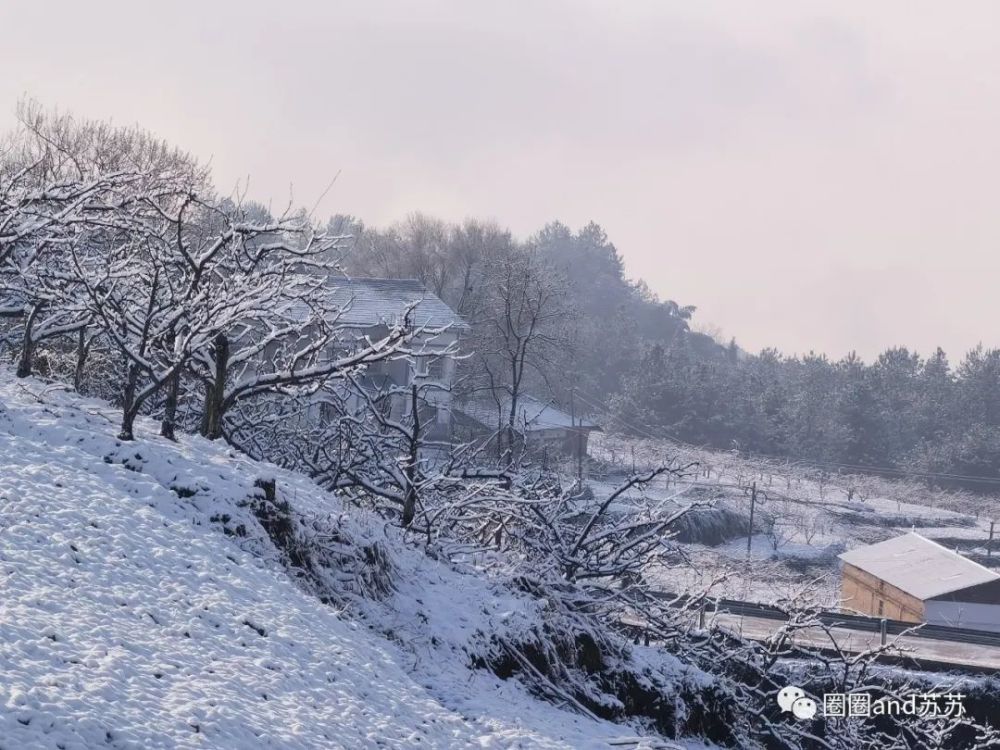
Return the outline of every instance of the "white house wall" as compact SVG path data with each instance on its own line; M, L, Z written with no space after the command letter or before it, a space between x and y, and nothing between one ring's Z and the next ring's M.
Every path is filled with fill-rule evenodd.
M988 604L927 600L925 604L925 621L930 624L1000 632L1000 604Z

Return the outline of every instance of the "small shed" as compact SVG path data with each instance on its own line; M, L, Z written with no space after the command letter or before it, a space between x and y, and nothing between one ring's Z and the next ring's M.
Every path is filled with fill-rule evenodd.
M873 616L905 621L1000 632L1000 574L916 533L909 533L879 543L851 550L840 555L842 563L842 606L846 609Z

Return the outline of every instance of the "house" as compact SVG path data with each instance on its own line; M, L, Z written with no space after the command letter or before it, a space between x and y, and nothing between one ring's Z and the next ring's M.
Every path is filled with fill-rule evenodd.
M842 596L844 608L872 616L914 622L1000 632L1000 574L916 533L909 533L879 543L851 550L840 555L842 563Z
M421 331L408 346L413 356L397 356L369 365L360 384L373 391L389 388L400 391L391 397L391 415L395 418L407 413L411 404L404 391L414 383L431 386L420 389L420 398L428 412L424 418L429 437L439 439L451 436L451 389L455 372L455 359L459 337L470 328L449 306L416 279L353 278L331 279L331 300L341 311L335 323L341 330L338 346L350 348L352 336L359 346L385 336L391 327L405 325Z
M590 432L602 429L597 423L583 416L570 414L560 408L551 400L542 400L527 394L519 394L517 402L514 430L529 451L548 451L573 455L586 455ZM510 398L505 396L498 401L490 396L464 400L454 406L457 437L469 440L480 440L485 446L494 441L501 428L507 424L510 412Z

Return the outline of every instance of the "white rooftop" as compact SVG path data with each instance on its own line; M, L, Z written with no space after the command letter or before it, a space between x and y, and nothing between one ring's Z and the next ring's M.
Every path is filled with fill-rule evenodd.
M344 309L337 322L348 326L371 327L382 324L399 325L405 313L413 306L410 316L410 323L415 327L468 329L467 323L437 296L428 290L419 280L409 279L355 278L331 278L331 300Z
M515 424L520 432L531 432L552 429L578 428L587 429L601 429L597 423L581 415L574 417L559 408L551 401L543 401L527 394L519 394ZM457 404L457 409L490 429L496 429L500 413L505 420L509 412L509 397L505 396L499 410L495 401L488 397L482 397Z
M1000 575L971 560L935 542L915 533L909 533L876 544L853 549L840 555L841 560L881 579L893 586L921 600L925 600L998 579Z

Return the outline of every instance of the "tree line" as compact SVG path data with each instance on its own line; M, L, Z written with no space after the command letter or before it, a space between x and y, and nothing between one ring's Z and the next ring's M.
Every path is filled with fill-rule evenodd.
M347 272L353 275L417 279L446 302L472 327L461 346L469 356L462 360L456 390L459 397L479 395L506 408L499 416L500 427L512 428L517 398L526 393L570 410L577 393L617 394L623 386L627 376L640 368L643 351L651 345L670 346L682 336L693 350L705 356L720 348L709 336L691 331L688 323L695 308L660 299L643 283L628 280L620 252L595 222L575 231L560 222L551 223L524 240L516 239L509 230L493 222L469 220L456 225L424 214L414 214L388 228L373 228L354 218L340 216L330 220L328 231L351 237L342 261ZM591 411L580 396L579 413Z
M707 446L817 462L847 469L892 470L924 476L938 483L983 490L991 488L1000 475L1000 350L976 347L954 367L940 348L927 358L902 347L888 349L868 364L853 353L837 361L820 354L788 357L770 348L752 356L733 348L707 361L691 351L682 338L669 347L654 347L645 352L639 370L625 379L622 391L613 398L614 412L621 425L637 425Z
M523 240L495 222L471 220L456 224L417 213L389 227L371 227L351 216L336 216L321 225L295 206L277 212L239 195L220 195L203 164L139 129L77 120L25 103L18 110L19 126L0 143L0 341L22 377L34 372L61 377L122 407L121 437L130 440L138 413L157 415L167 438L180 426L213 437L260 439L247 431L275 401L327 392L381 359L411 356L415 331L389 330L363 347L346 346L328 287L337 274L419 279L469 323L454 387L458 398L479 398L495 406L500 461L513 461L518 402L528 394L603 423L606 429L670 437L704 446L840 465L948 475L966 486L991 486L961 477L1000 479L1000 351L977 347L953 367L941 349L926 358L902 348L890 349L868 364L853 354L836 361L820 354L790 357L769 349L753 355L692 329L693 307L658 298L643 282L628 279L620 251L595 222L575 230L555 221Z
M734 341L723 342L691 328L695 307L660 299L642 282L628 279L620 252L596 222L575 231L555 221L521 242L497 224L470 220L457 225L419 213L387 228L372 228L349 216L331 219L331 230L347 232L353 238L344 263L354 274L418 278L474 325L468 347L478 355L464 364L460 390L512 393L523 390L595 418L607 428L637 435L669 437L707 447L824 463L832 467L886 469L936 476L935 481L981 489L993 486L973 478L1000 479L1000 350L977 347L954 367L940 348L926 358L903 347L889 348L869 364L853 353L838 360L817 353L788 357L773 348L749 354ZM550 314L542 317L520 354L510 345L509 280L496 272L495 258L519 253L532 260L522 268L540 287L530 296Z

